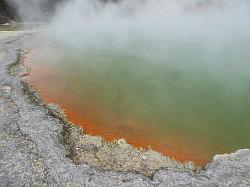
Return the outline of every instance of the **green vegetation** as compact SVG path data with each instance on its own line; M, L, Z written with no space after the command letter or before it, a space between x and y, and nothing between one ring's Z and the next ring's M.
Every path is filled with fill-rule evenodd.
M16 15L14 9L9 6L6 1L7 0L0 0L0 24L4 23L12 19L15 19Z

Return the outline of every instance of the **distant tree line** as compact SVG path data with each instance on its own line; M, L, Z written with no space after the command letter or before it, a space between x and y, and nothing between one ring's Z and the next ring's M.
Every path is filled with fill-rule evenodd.
M55 10L57 4L62 2L65 1L69 1L67 0L36 0L38 1L30 0L0 0L0 24L13 20L20 21L20 18L18 14L18 8L17 4L23 4L21 3L31 4L31 5L37 2L38 4L39 2L39 7L42 12L44 12L44 15L47 15L48 17L52 15L54 10ZM15 2L17 3L12 3Z
M4 23L11 20L16 19L16 15L17 17L15 9L13 7L9 6L6 0L0 0L0 24Z
M67 1L71 1L69 0L0 0L0 24L5 23L12 20L21 21L21 18L20 18L18 13L20 13L18 5L29 5L29 7L33 7L31 6L37 5L39 6L39 10L43 13L44 18L42 19L46 20L46 18L49 19L53 14L55 9L58 4ZM121 1L119 0L97 0L95 1L99 1L104 3L115 2ZM26 10L28 14L30 10L30 9L35 11L35 12L31 12L33 13L33 17L36 12L33 8L29 8L27 11L25 7L25 12ZM36 20L37 19L33 20L36 21Z

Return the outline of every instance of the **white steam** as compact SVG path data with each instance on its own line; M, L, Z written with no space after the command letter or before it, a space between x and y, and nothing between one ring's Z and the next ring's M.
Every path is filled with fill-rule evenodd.
M245 82L239 82L233 78L232 72L227 78L228 68L235 65L242 76L247 75L250 62L246 60L249 56L246 51L250 48L250 2L246 0L138 0L123 0L116 2L103 3L103 1L81 0L71 0L61 6L55 16L50 22L49 31L45 33L45 38L54 41L76 53L82 55L90 49L93 51L110 51L115 54L119 53L134 54L141 59L145 59L145 63L164 63L169 69L174 68L185 69L185 71L191 68L196 72L204 69L217 79L221 80L224 75L226 80L221 84L230 85L240 85ZM194 53L194 58L200 58L199 62L191 62L187 59L182 59L181 64L176 64L167 58L174 54L179 50L180 56L188 50ZM175 57L175 60L180 57Z
M180 42L197 38L204 41L207 45L218 46L222 45L229 40L236 40L239 36L249 36L250 24L250 2L242 0L164 0L125 0L114 3L103 3L102 1L82 0L72 0L60 7L56 15L51 22L51 36L70 44L77 46L87 42L94 42L98 41L100 35L107 35L117 37L121 41L126 42L136 36L149 40L154 39L165 40L174 38Z

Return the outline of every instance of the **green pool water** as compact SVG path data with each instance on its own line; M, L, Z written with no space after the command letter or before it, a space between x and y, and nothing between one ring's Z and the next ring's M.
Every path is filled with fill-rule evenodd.
M127 29L123 29L118 23L117 28L103 27L99 22L88 29L74 30L60 30L51 34L53 38L49 44L32 50L32 61L29 65L33 70L29 79L50 101L61 104L69 111L78 111L80 125L89 130L85 121L95 124L92 128L94 132L105 137L126 138L128 142L137 145L138 140L140 145L148 145L160 152L172 155L181 160L192 160L198 163L204 163L211 159L214 154L234 151L241 148L250 148L250 32L248 19L240 19L232 24L224 19L218 22L214 16L212 20L203 18L208 22L191 18L172 22L170 17L167 26L161 28L159 24L141 25L134 25ZM41 66L46 70L40 71ZM81 123L81 118L86 120ZM140 20L135 23L141 24Z

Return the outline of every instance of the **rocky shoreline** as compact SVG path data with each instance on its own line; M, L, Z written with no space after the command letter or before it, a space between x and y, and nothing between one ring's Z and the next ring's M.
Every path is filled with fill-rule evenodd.
M211 163L207 164L205 168L201 169L195 167L190 163L184 165L151 150L137 149L128 144L123 140L108 143L100 137L91 136L83 133L81 129L69 123L65 118L59 107L51 104L47 105L42 104L38 94L28 85L22 81L21 76L27 73L27 68L20 63L21 59L20 50L25 48L24 43L32 37L32 32L27 31L23 32L0 32L0 149L0 180L2 185L20 186L21 185L79 185L102 186L177 186L181 185L200 186L216 186L220 185L233 186L237 185L250 186L250 149L240 150L232 154L216 155Z

